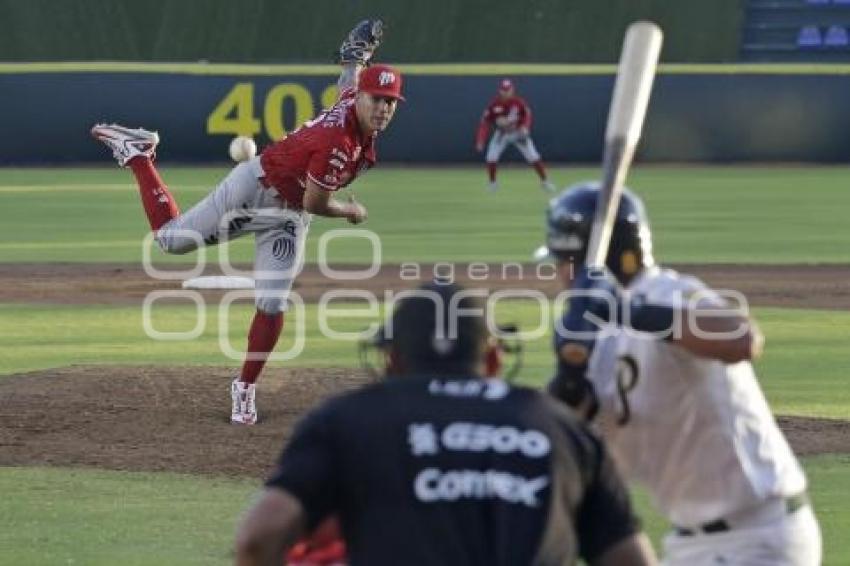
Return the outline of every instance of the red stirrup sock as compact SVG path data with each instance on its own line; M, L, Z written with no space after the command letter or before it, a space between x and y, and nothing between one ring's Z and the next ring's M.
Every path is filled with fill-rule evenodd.
M489 179L490 182L495 182L496 180L497 164L495 163L491 163L487 162L487 167Z
M255 383L267 360L269 353L274 349L283 328L284 313L270 314L257 310L252 322L248 336L248 349L245 361L243 365L240 381L247 383ZM248 356L255 358L260 359L248 359Z
M159 175L150 158L143 156L137 156L129 161L129 165L135 176L137 181L143 206L152 229L156 231L168 222L180 215L179 207Z
M542 181L546 181L547 177L544 164L541 159L537 161L532 163L532 165L537 173L539 177Z

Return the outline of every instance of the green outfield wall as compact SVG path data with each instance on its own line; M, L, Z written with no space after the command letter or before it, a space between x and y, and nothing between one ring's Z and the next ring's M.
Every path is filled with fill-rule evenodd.
M666 35L662 60L672 62L720 62L737 60L744 0L143 0L0 0L3 27L0 36L0 61L62 61L77 60L259 62L275 63L328 62L340 41L355 22L365 17L382 16L389 26L380 58L397 62L561 62L600 63L616 61L625 27L636 19L650 19L662 25Z
M0 164L103 162L106 152L87 135L92 123L106 121L159 130L164 141L159 152L160 160L191 162L226 160L229 141L237 134L254 136L261 146L288 134L335 100L337 67L329 66L276 66L56 63L52 64L0 64L0 124L11 134L0 138ZM845 162L850 161L850 66L754 65L663 65L656 80L637 160L651 162L716 162L771 161ZM510 76L534 110L533 138L547 160L586 163L601 159L604 129L616 70L614 65L574 66L402 65L407 99L378 143L381 160L400 162L476 162L482 157L474 151L474 136L481 113L504 76ZM509 160L519 159L513 148L504 156Z

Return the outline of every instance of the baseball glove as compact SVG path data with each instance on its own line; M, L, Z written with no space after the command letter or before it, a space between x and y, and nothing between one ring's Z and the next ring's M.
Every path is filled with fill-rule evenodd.
M380 44L382 38L384 25L382 19L367 19L360 22L354 27L343 42L339 49L338 59L341 64L352 64L368 65L375 51Z

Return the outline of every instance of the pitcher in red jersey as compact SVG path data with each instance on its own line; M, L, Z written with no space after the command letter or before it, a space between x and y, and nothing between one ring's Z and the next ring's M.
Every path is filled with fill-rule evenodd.
M489 181L488 187L493 192L499 187L496 178L497 165L502 154L509 144L513 144L520 152L528 163L532 165L540 178L541 188L549 192L554 191L556 187L548 178L542 159L530 135L532 120L532 110L524 99L516 95L515 87L512 81L508 78L501 80L497 96L493 98L485 110L480 121L476 137L476 148L478 152L483 152L491 127L495 130L487 147L486 159Z
M340 95L335 104L281 140L267 147L260 155L237 165L206 198L183 214L153 165L159 134L142 129L130 129L114 124L98 124L91 129L94 137L109 146L120 165L130 167L138 183L142 202L157 242L165 253L180 254L254 232L256 241L254 267L256 312L248 334L248 349L241 373L231 382L231 423L250 425L257 423L256 381L280 335L289 292L302 267L305 240L312 214L345 219L355 225L367 220L367 208L352 199L339 200L332 194L351 183L357 176L375 164L375 138L391 121L401 96L402 76L388 65L368 65L383 36L381 20L363 20L349 34L338 51L342 70L338 83Z

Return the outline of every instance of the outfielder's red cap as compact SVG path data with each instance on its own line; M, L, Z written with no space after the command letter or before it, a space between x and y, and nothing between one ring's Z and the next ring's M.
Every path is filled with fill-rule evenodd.
M514 89L514 85L511 79L507 78L504 78L500 83L499 90L502 91L508 91Z
M358 83L358 91L366 92L373 95L393 98L401 100L405 100L401 93L402 85L402 76L396 69L388 65L379 64L368 67L360 73Z

